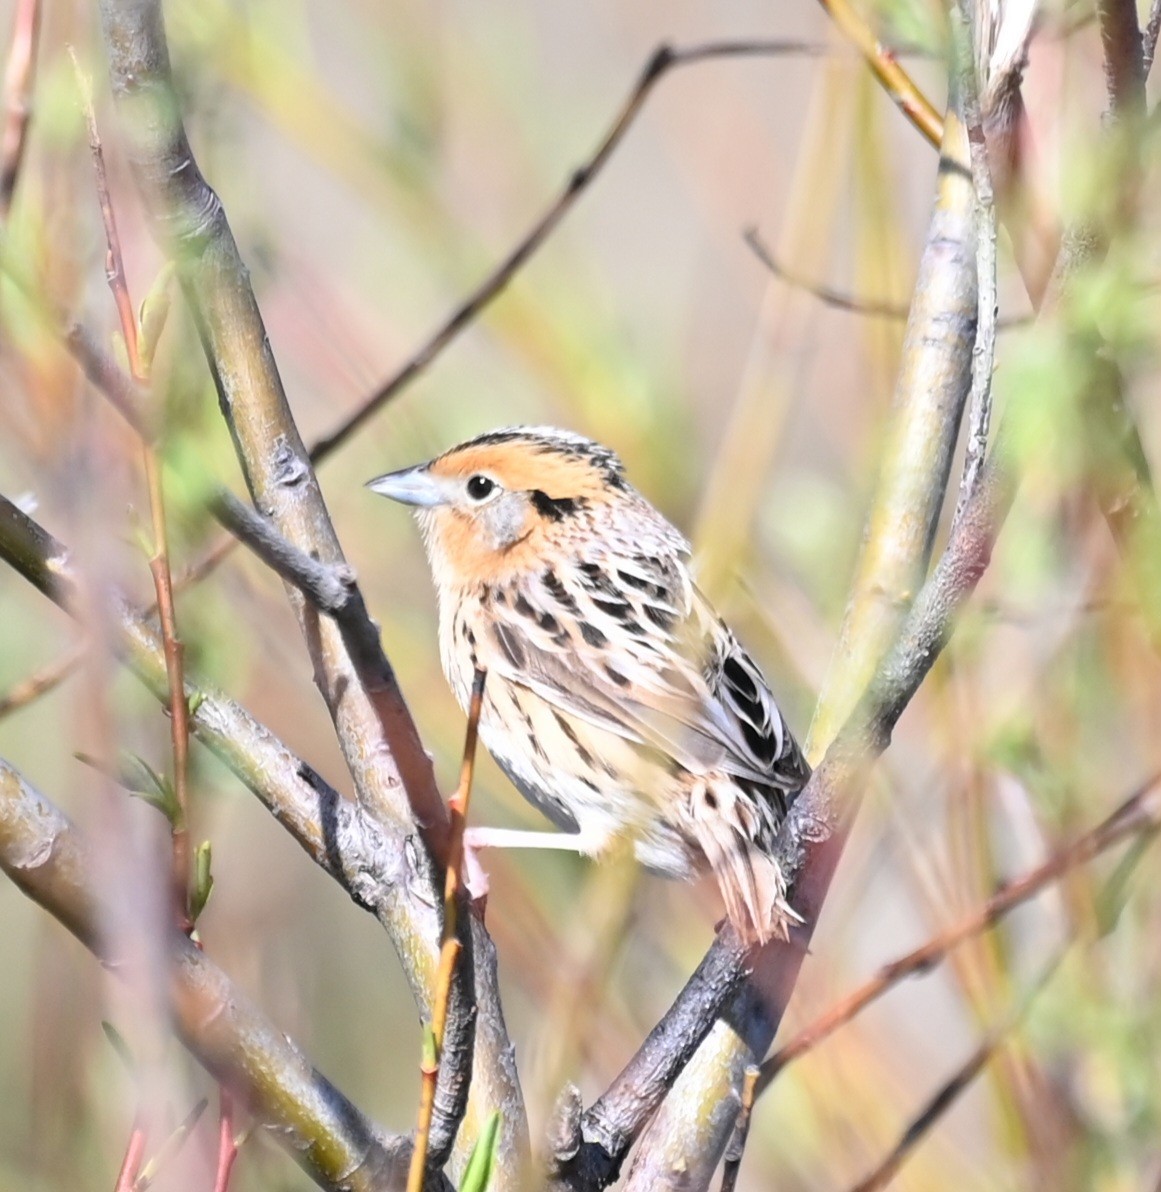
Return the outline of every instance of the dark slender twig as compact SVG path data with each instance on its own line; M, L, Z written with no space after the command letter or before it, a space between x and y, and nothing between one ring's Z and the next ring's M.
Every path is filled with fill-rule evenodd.
M959 0L952 14L953 44L959 46L956 65L963 120L967 131L974 191L974 214L976 245L977 322L972 354L971 388L964 465L953 523L959 518L977 483L986 453L992 406L992 382L995 360L998 305L996 271L996 214L980 98L976 64L980 59L968 0Z
M12 36L3 84L4 118L3 129L0 133L0 221L7 222L25 156L35 83L37 54L41 21L41 0L18 0L14 15Z
M1007 914L1040 894L1047 887L1058 882L1077 868L1126 840L1156 832L1161 818L1156 792L1161 775L1154 775L1094 828L1058 850L1040 866L1006 884L977 909L965 915L919 947L880 968L873 978L824 1012L763 1062L757 1091L760 1096L787 1065L808 1052L908 977L929 972L957 946L991 927Z
M543 244L609 160L637 118L652 90L665 75L680 67L717 59L772 56L818 56L827 52L824 45L794 40L714 42L685 47L659 46L649 58L638 79L593 153L571 173L562 190L509 252L411 356L329 434L315 442L310 451L312 461L321 462L417 376L476 319L506 287L516 273Z
M781 266L761 238L756 228L748 228L743 233L743 240L769 272L792 287L807 292L832 308L856 314L900 320L906 320L908 313L908 305L880 300L857 298L795 276Z
M908 304L857 297L810 281L792 274L778 262L755 228L749 228L743 234L743 239L763 265L775 276L792 288L801 290L813 296L831 308L852 314L906 321L909 311ZM995 320L996 331L1026 326L1032 321L1032 315L1020 315Z
M1066 947L1057 952L1039 974L1029 989L1002 1023L992 1029L969 1057L936 1092L905 1130L898 1143L876 1168L853 1187L850 1192L876 1192L887 1187L914 1149L946 1113L1025 1018L1034 1000L1054 975L1067 951Z

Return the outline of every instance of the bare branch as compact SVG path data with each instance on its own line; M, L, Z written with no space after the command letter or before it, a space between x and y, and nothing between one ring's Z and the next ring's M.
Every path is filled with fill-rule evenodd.
M310 1064L294 1044L234 987L217 967L176 929L169 936L171 996L175 1027L184 1044L216 1079L234 1090L273 1137L321 1188L382 1192L402 1186L410 1149L408 1140L389 1136L369 1121ZM87 850L73 825L49 802L26 785L14 770L0 761L0 866L24 893L44 907L115 973L131 981L136 977L130 959L112 954L101 926L104 894L95 883ZM450 1188L448 1182L437 1179L435 1187Z
M971 191L963 126L953 118L948 121L936 207L913 304L890 434L864 552L836 658L847 660L829 679L811 735L817 742L838 735L795 803L779 836L779 859L792 887L792 904L809 925L790 946L773 944L753 958L753 979L743 987L749 968L731 931L723 931L698 971L638 1055L582 1120L583 1141L563 1180L572 1189L601 1187L615 1176L631 1142L665 1099L637 1153L627 1188L645 1188L664 1171L683 1164L694 1186L704 1186L730 1135L743 1071L765 1053L794 985L810 929L816 921L866 773L887 744L895 723L947 638L954 615L981 575L1011 494L1009 485L986 470L942 561L905 618L908 600L922 580L947 484L958 425L968 391L977 302ZM724 1011L730 1026L714 1033L689 1069L685 1062Z
M744 241L769 272L793 288L805 291L832 308L856 314L900 320L905 320L908 315L908 305L853 297L830 288L810 282L789 273L778 263L769 249L762 241L756 228L748 228L743 235Z
M5 718L55 689L71 674L85 654L86 648L82 642L15 684L0 697L0 719Z
M1142 62L1143 74L1147 78L1151 72L1159 36L1161 32L1161 0L1153 0L1147 25L1143 38L1143 55Z
M887 1187L916 1146L924 1138L980 1073L1007 1038L1022 1022L1036 997L1043 989L1057 970L1066 950L1062 949L1048 963L1014 1009L1001 1024L992 1029L972 1054L937 1091L906 1129L895 1147L871 1173L852 1188L851 1192L876 1192Z
M822 7L857 48L888 95L905 116L936 149L942 144L944 132L942 117L898 62L894 55L885 48L862 18L846 0L819 0Z
M249 280L218 197L204 179L190 150L173 84L159 0L102 0L101 9L112 85L133 170L159 238L173 261L198 328L254 504L273 519L283 537L327 564L341 564L344 558L285 395ZM430 761L390 669L373 692L365 687L337 626L322 620L294 588L289 593L312 659L314 673L361 801L401 852L417 830L436 857L448 827ZM495 975L486 975L476 990L472 950L479 923L463 930L464 963L459 967L438 1096L439 1147L451 1146L470 1098L505 1107L501 1163L519 1165L525 1130L524 1116L506 1041L498 1051L491 1044L505 1034L500 1006L492 999L481 1007L494 1029L476 1058L484 1073L478 1082L467 1079L473 1063L476 997L495 998ZM429 1016L438 956L438 935L420 935L423 917L405 898L380 909L421 1011ZM430 904L438 905L438 864L428 861L420 868ZM470 1130L459 1133L464 1158L474 1139ZM427 815L438 806L438 819Z
M317 463L339 447L371 417L409 384L485 310L547 239L608 162L635 121L654 87L665 75L680 67L727 58L778 56L818 56L827 52L825 46L795 40L713 42L685 47L659 46L650 56L637 81L593 153L571 173L562 190L500 262L401 366L332 431L313 445L310 458Z
M1156 831L1161 823L1161 812L1156 791L1161 775L1152 776L1100 824L1056 852L1040 866L1008 883L976 910L964 916L915 950L883 966L871 980L824 1012L763 1062L758 1088L759 1096L789 1063L807 1053L907 977L928 972L964 941L990 928L1004 916L1074 870L1127 839Z
M1097 10L1105 59L1105 70L1110 112L1117 119L1126 117L1139 118L1145 114L1145 52L1134 0L1097 0Z
M996 213L980 99L977 66L980 57L967 0L959 0L952 14L953 40L961 44L957 58L958 89L968 141L974 192L974 219L976 244L977 314L976 334L972 350L971 391L964 468L953 522L959 518L978 480L986 452L992 405L992 383L995 361L998 306L996 252Z

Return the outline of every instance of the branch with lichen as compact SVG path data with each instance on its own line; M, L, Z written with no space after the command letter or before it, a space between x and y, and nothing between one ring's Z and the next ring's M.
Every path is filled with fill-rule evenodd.
M271 1023L189 939L176 929L170 931L170 999L175 1030L184 1044L215 1079L235 1093L269 1135L292 1156L321 1189L386 1192L403 1186L411 1148L409 1139L389 1135L370 1121L316 1070L284 1032ZM57 808L26 784L16 771L0 760L0 866L23 892L50 912L115 974L133 980L132 961L110 952L102 925L108 918L107 894L95 881L88 851L78 831ZM436 1176L430 1187L448 1189L448 1181Z

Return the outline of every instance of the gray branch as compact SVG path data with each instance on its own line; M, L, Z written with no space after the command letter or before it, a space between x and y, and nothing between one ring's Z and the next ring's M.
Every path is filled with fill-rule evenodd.
M255 298L220 201L199 170L184 129L172 77L159 0L102 0L101 11L113 92L120 111L127 153L159 240L175 262L255 506L272 519L282 537L327 565L342 565L343 557L307 453L292 417ZM292 589L290 595L312 658L313 669L360 799L398 856L409 851L418 857L415 890L423 896L393 900L382 915L422 1013L429 1018L439 936L418 904L440 905L439 844L446 832L446 816L428 756L385 658L370 689L364 682L342 633ZM479 1103L478 1122L495 1106L505 1110L499 1165L513 1181L527 1149L525 1117L500 1006L495 972L474 964L472 954L483 927L473 920L455 976L431 1140L432 1165L445 1161L471 1097ZM489 1023L476 1047L476 1004ZM458 1158L462 1163L473 1138L460 1138ZM473 1051L479 1079L472 1081Z
M309 1063L297 1046L236 988L225 974L182 933L169 932L171 1005L176 1033L207 1071L246 1105L266 1134L282 1146L320 1187L335 1192L394 1192L405 1187L410 1149L409 1139L389 1135L369 1120ZM24 893L44 907L115 973L132 981L132 962L111 952L100 924L109 920L108 899L95 880L87 847L70 821L51 803L27 785L15 770L0 760L0 866ZM451 1184L440 1175L429 1186L447 1192Z

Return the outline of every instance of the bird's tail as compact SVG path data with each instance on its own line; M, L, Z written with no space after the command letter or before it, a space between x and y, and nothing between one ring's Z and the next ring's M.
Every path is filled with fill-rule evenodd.
M780 865L765 844L758 817L751 801L731 783L706 782L693 792L691 807L694 834L719 885L730 921L747 947L760 946L776 938L788 941L790 926L803 921L788 904L786 881Z

